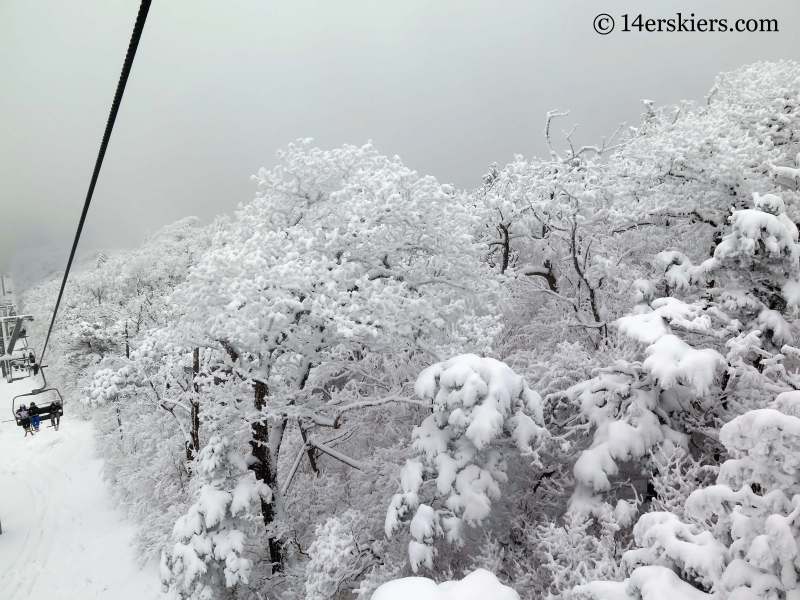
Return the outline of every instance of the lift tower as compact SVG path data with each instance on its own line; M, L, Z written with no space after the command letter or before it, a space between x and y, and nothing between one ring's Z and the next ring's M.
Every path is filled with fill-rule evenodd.
M28 370L29 366L28 355L17 347L18 340L26 340L27 333L24 328L24 321L33 321L33 315L19 315L17 309L13 281L10 275L0 275L0 370L8 382L13 381L14 370L23 369Z

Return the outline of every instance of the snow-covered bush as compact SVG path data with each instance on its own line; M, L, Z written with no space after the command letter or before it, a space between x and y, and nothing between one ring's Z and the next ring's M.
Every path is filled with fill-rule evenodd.
M783 200L776 195L753 196L754 208L735 211L731 217L731 231L720 241L712 257L696 267L683 255L662 252L656 259L666 266L665 277L669 288L685 290L689 298L662 297L637 305L633 312L615 322L620 334L645 347L641 362L622 362L615 367L602 370L596 378L568 389L564 394L578 403L585 420L593 425L594 439L591 447L583 452L575 465L576 489L572 506L583 504L590 510L597 502L590 494L610 489L609 475L616 475L619 462L644 458L658 444L686 446L692 430L685 422L702 410L720 415L722 407L709 404L712 388L720 384L729 395L735 383L743 377L764 377L748 352L757 346L762 358L773 357L764 351L792 341L791 328L780 309L788 305L780 293L798 272L797 228L786 216ZM758 336L766 332L771 342L766 349ZM721 354L723 341L728 341L727 359ZM741 348L748 335L752 341L746 351ZM724 366L726 370L724 381L716 379ZM703 286L692 296L693 286ZM707 282L713 280L715 286L708 289Z
M710 483L715 479L719 468L695 460L687 450L679 446L666 445L657 449L650 458L651 475L650 482L654 496L650 500L650 510L657 512L668 512L681 516L687 499L692 492L701 487Z
M615 580L618 576L618 562L622 551L615 536L620 528L613 514L609 512L593 518L578 512L567 512L562 526L550 521L539 525L532 533L532 544L537 550L540 568L530 574L540 577L539 581L528 579L525 573L520 573L518 579L521 587L529 587L539 592L558 597L572 590L575 586L599 579L604 580ZM619 514L620 520L627 526L626 515Z
M390 537L399 526L401 518L411 511L416 511L410 522L409 556L415 573L421 564L432 570L435 553L434 539L444 537L451 545L464 545L463 527L480 525L490 514L492 502L501 496L500 485L506 482L505 454L513 447L534 465L538 464L537 448L548 433L542 425L541 397L505 364L494 359L467 354L430 366L419 375L414 388L418 396L429 401L433 412L413 431L414 446L421 460L410 460L401 471L401 491L392 498L386 519L386 534ZM431 500L436 507L420 502L421 487L428 477L436 480Z

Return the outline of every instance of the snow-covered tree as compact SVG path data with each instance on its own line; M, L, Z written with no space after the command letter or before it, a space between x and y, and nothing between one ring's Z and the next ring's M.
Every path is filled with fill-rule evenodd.
M231 449L228 438L213 436L198 456L195 501L186 513L177 520L173 532L174 546L162 555L161 576L166 586L175 589L178 597L194 600L210 600L241 583L247 584L253 561L244 556L250 507L262 498L270 499L272 492L250 472L243 457Z
M304 431L317 426L338 427L347 412L405 399L403 385L420 371L422 362L463 349L488 349L498 328L495 313L500 294L499 284L481 258L480 246L472 238L476 219L456 200L452 188L409 170L397 159L384 158L369 145L332 151L310 150L306 141L279 155L284 164L259 174L260 197L240 211L230 229L217 234L211 248L171 299L181 314L184 343L216 349L219 368L231 374L219 388L241 394L241 385L250 386L252 398L246 417L251 424L252 468L258 478L276 491L273 501L261 503L267 525L284 516L277 461L288 420L296 420ZM271 563L282 564L281 543L274 537L270 542Z
M731 217L731 231L719 243L713 257L694 267L686 256L662 252L656 259L665 265L666 288L687 293L686 301L673 297L659 298L637 305L632 314L622 317L616 323L620 333L645 347L641 362L622 362L586 382L570 388L564 394L578 402L584 418L594 426L593 442L574 465L578 485L572 503L585 503L594 492L610 490L609 475L617 475L618 463L646 457L657 444L687 446L687 435L698 429L697 416L702 413L720 416L729 407L713 402L712 388L730 397L738 380L758 378L771 374L778 380L785 372L775 368L765 371L758 361L765 357L776 364L775 349L792 340L791 329L782 311L788 304L781 291L790 288L798 269L797 227L786 217L783 200L776 195L753 196L754 208L735 211ZM769 346L760 343L764 333L768 336ZM726 371L723 379L716 379L724 366ZM723 356L725 341L730 350Z
M518 577L520 587L528 586L541 593L556 597L567 594L576 586L598 580L616 580L620 550L615 535L620 528L613 513L606 513L593 518L577 512L569 512L565 515L563 525L549 522L539 525L533 533L533 540L541 566L538 571L530 573L521 573ZM626 525L624 519L627 515L617 510L619 519ZM547 578L537 581L533 580L543 571Z
M798 482L800 463L800 392L780 394L770 407L747 412L722 427L719 438L733 457L721 466L716 484L693 491L685 503L685 521L673 513L655 512L642 515L634 530L638 548L625 553L622 563L631 575L621 583L599 582L576 587L572 597L602 599L614 597L654 598L668 590L676 596L774 599L795 597L798 592L800 525L800 489Z
M324 600L333 596L347 583L355 581L377 562L379 557L376 551L379 542L365 539L361 515L350 509L340 517L331 517L322 525L318 527L315 533L315 540L308 549L310 559L305 568L306 573L305 590L307 600Z

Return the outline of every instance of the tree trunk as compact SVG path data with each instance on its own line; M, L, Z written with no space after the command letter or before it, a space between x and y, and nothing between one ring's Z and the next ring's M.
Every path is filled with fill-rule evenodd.
M319 471L316 462L315 450L312 446L308 444L306 433L300 422L298 420L298 425L304 445L306 445L307 449L306 453L312 470L315 475L319 475Z
M509 265L510 257L510 236L508 228L504 223L497 226L502 235L502 255L501 274L504 274Z
M200 424L199 417L199 387L197 380L199 373L199 348L195 348L193 352L193 387L194 395L190 400L191 413L190 416L190 434L191 440L186 440L186 455L187 461L192 461L198 451L200 446L199 433Z
M116 412L116 416L121 440L124 440L122 427L120 410L118 404L115 406Z
M285 425L285 421L269 424L260 419L251 425L252 436L251 445L253 457L256 459L251 468L257 479L268 485L273 493L272 501L268 502L261 497L261 508L265 526L275 522L280 504L280 491L277 484L277 454ZM269 559L272 564L273 573L282 571L283 555L283 549L277 539L269 538ZM254 384L254 406L258 413L262 412L268 390L266 382L256 380Z

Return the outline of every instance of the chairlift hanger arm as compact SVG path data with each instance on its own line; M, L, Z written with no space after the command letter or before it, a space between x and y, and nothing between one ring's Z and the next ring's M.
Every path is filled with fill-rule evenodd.
M34 321L34 316L29 314L27 315L15 315L3 317L0 317L0 322L13 322L19 320L25 321L26 320Z
M8 346L5 352L10 355L13 354L14 349L20 333L22 329L23 319L19 318L16 321L12 334L8 342Z

